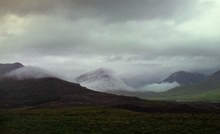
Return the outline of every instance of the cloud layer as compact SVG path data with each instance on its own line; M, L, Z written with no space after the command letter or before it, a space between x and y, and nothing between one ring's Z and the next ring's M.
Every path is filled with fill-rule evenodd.
M38 66L64 74L70 80L85 71L102 67L113 69L117 74L126 79L127 83L131 85L137 85L137 83L149 83L161 80L173 72L182 70L195 72L208 73L208 74L220 69L220 45L220 32L219 28L220 18L220 2L216 0L136 0L61 0L8 0L6 1L0 0L0 62L13 62L17 61L29 65Z
M38 79L42 78L55 77L53 74L43 69L37 67L33 67L29 66L27 67L23 67L10 72L4 75L3 77L12 78L20 80L31 79Z
M162 0L135 0L137 1L129 0L110 0L112 1L106 0L37 0L39 1L31 0L9 0L5 1L1 0L0 3L0 9L1 16L8 13L13 14L17 14L21 16L32 15L32 14L37 15L54 15L64 17L71 19L90 18L101 18L112 21L121 21L133 19L142 19L140 20L146 19L150 19L159 18L166 19L175 17L182 13L187 12L193 8L197 2L196 0L178 0L180 1L172 0L166 0L165 2Z

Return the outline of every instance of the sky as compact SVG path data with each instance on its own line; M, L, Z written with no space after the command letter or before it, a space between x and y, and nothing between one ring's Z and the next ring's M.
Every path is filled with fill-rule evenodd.
M99 68L106 68L111 69L129 83L153 82L162 80L170 74L177 71L189 71L210 74L220 69L220 5L220 0L6 0L0 0L0 63L5 63L20 62L26 65L30 65L39 67L62 74L71 79L84 72Z

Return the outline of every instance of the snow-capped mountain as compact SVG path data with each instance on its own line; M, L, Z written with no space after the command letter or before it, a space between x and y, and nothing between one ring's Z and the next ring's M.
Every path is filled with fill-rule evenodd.
M111 70L101 68L93 71L87 72L83 74L76 78L76 82L79 83L84 86L91 89L98 91L102 91L109 92L118 90L123 91L133 91L133 89L126 84L123 80L115 75L114 74Z

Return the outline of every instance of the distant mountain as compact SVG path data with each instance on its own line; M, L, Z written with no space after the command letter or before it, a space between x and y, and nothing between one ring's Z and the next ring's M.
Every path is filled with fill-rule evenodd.
M25 66L20 63L14 63L12 64L0 64L0 76L12 71L23 67Z
M211 77L213 79L218 80L216 79L220 80L220 70L214 73L213 74Z
M98 91L102 91L109 92L119 90L125 91L129 91L134 90L126 84L122 79L114 75L110 70L106 69L98 69L93 71L85 73L76 78L76 82L79 83L84 86L91 89Z
M184 86L175 88L166 92L157 94L150 97L149 96L145 98L165 99L186 100L220 100L220 71L219 71L217 72L216 72L212 75L204 80L199 82L192 85Z
M199 82L205 79L207 76L204 75L199 73L193 73L182 71L174 73L167 78L162 81L161 83L170 83L177 82L181 85L183 86L187 85L191 85L195 83Z

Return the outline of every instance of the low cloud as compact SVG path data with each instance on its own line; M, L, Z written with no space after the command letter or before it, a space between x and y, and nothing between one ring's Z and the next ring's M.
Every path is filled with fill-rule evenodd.
M33 67L29 66L27 67L23 67L10 72L4 75L4 77L18 79L18 80L31 79L38 79L42 78L55 77L53 74L43 69L37 67Z
M172 82L174 83L159 83L161 84L155 83L147 85L146 86L142 88L142 91L159 92L164 92L174 88L180 86L177 82Z

